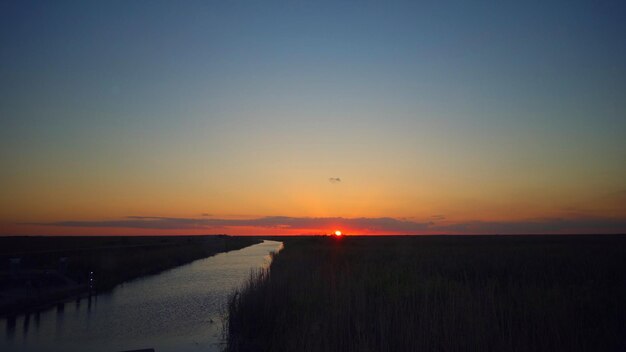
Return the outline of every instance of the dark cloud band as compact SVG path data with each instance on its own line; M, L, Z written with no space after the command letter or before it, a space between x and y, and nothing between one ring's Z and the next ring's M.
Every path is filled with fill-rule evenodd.
M273 216L245 219L192 218L130 216L119 220L89 221L65 221L41 223L28 223L32 225L40 225L66 227L105 228L127 228L165 230L176 230L203 229L231 227L247 227L301 230L342 228L349 229L355 232L421 234L426 233L494 234L524 234L547 233L612 233L621 232L626 233L626 219L589 218L579 219L539 219L523 221L497 222L475 221L443 224L430 221L426 222L403 220L388 217L370 218L365 217L355 218L331 217L297 217Z

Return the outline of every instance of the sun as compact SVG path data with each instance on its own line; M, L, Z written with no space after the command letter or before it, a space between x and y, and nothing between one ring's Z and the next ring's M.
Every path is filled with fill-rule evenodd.
M337 230L334 232L335 236L342 236L342 232L338 230Z

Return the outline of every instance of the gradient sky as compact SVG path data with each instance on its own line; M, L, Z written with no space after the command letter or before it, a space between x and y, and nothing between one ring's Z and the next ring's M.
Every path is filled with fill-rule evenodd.
M326 1L71 1L1 1L0 12L0 234L181 234L186 233L275 234L327 233L337 228L353 233L626 233L626 3L622 1L455 1Z

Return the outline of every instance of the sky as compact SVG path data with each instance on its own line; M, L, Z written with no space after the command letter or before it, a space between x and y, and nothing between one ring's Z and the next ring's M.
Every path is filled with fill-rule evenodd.
M348 234L409 234L626 233L626 3L622 1L147 1L2 1L0 7L0 235L293 234L324 234L339 229Z

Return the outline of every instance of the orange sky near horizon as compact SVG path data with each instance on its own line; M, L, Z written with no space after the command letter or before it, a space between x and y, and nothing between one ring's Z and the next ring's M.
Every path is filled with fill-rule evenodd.
M544 5L529 3L416 2L351 4L342 2L240 2L187 2L148 6L124 2L36 3L13 2L1 5L0 44L0 235L122 235L223 233L232 234L319 234L341 230L349 234L407 234L626 233L626 40L626 25L619 9L587 3Z

